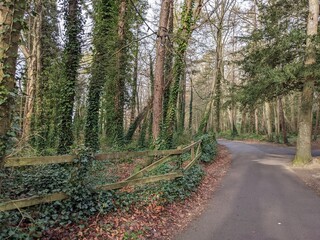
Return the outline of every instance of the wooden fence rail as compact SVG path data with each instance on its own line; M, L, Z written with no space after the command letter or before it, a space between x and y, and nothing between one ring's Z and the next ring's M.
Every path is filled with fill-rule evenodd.
M179 155L184 153L188 151L201 142L199 141L191 144L186 147L181 149L159 150L153 150L132 152L128 151L120 152L100 153L95 155L95 160L103 161L109 159L137 158L142 157L149 157L169 155ZM50 156L28 157L16 157L6 158L5 161L4 167L16 167L25 166L40 165L53 164L68 163L72 163L75 158L76 160L77 155L62 155L58 156Z
M192 167L198 160L201 155L201 140L200 140L180 149L146 151L134 152L119 152L103 153L95 155L95 160L102 161L108 159L114 159L133 158L144 157L165 156L160 159L147 166L136 173L133 174L126 179L120 182L97 186L95 188L96 191L117 189L129 186L133 186L141 184L151 183L164 180L172 180L178 177L182 177L186 171ZM44 203L47 203L55 201L69 199L68 195L62 192L58 192L42 196L37 196L16 200L12 200L0 203L0 211L5 211L27 207ZM20 158L6 158L4 167L14 167L49 164L68 163L72 163L76 156L74 155L63 155L59 156L52 156ZM143 177L144 174L171 160L171 156L176 155L180 155L189 151L191 150L191 159L186 166L178 171L160 175ZM196 146L197 148L195 153Z

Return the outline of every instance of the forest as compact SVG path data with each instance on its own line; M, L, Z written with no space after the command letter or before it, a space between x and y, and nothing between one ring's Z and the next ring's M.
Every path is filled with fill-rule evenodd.
M320 115L320 96L318 92L320 41L318 32L319 2L313 0L100 0L2 0L0 7L0 202L62 192L72 198L22 209L0 211L0 238L9 239L46 238L53 227L72 223L95 214L129 208L133 203L146 201L147 196L161 196L157 200L159 205L187 198L198 186L203 175L201 166L188 166L187 159L197 161L199 156L200 162L211 162L217 154L217 138L238 139L254 139L296 146L297 151L293 160L294 165L306 165L312 162L311 145L318 140ZM113 190L95 193L93 186L114 183L131 178L125 172L135 173L158 160L168 153L175 164L165 163L147 173L147 177L153 174L168 174L187 165L183 177L174 174L175 180L136 187L134 193ZM100 154L143 152L149 154L146 163L123 156L114 161L110 154L105 161L94 161ZM21 165L29 159L58 159L62 156L77 156L72 161L33 166ZM167 152L174 149L182 151L173 156ZM17 165L10 165L11 158L16 159ZM140 239L128 234L127 239Z

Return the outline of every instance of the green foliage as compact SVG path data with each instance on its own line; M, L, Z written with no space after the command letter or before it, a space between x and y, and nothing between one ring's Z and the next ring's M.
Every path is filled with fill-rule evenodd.
M161 196L164 204L173 202L173 201L186 199L192 192L196 190L197 186L199 185L204 174L203 169L202 171L201 166L197 165L191 168L188 172L186 172L184 176L180 178L178 178L172 181L164 182L160 187L160 191L162 194Z
M87 103L87 116L85 126L85 144L96 152L99 148L99 116L100 100L104 84L106 83L108 75L107 74L108 61L109 55L111 51L109 40L110 42L110 34L112 34L112 29L114 26L113 18L114 16L114 11L112 3L109 1L94 1L94 21L95 23L93 33L93 40L94 50L93 61L91 70L92 74L89 85L89 91Z
M73 0L71 1L66 1L66 4L64 5L65 21L66 35L65 33L66 40L63 59L64 63L64 67L63 71L64 75L64 80L61 85L60 99L60 109L59 114L60 120L59 125L59 139L58 154L64 154L68 153L73 143L74 138L73 135L73 127L72 123L73 109L75 94L75 88L81 54L81 36L83 24L82 22L81 9L80 4L78 0Z
M184 56L188 46L188 41L191 35L192 31L191 27L194 21L193 10L194 1L193 0L189 10L187 8L187 4L185 1L183 8L181 20L181 25L177 32L176 44L177 42L176 57L173 66L173 80L171 84L169 98L167 107L165 116L166 116L162 129L160 139L161 137L161 142L165 144L164 148L172 148L173 144L173 139L174 131L177 109L177 103L179 92L181 92L180 84L185 70L185 65Z
M217 152L217 142L214 134L212 133L208 133L199 137L198 140L202 139L201 148L201 154L200 161L207 163L214 161L214 157L216 156Z
M6 170L2 172L3 177L1 197L2 200L13 199L17 199L34 195L44 195L50 193L63 191L71 197L63 202L57 201L52 203L34 206L21 210L0 213L0 238L31 239L40 237L43 230L49 227L81 221L98 212L108 212L115 208L113 203L114 193L110 192L97 193L92 190L93 186L97 185L97 178L91 176L101 167L92 165L93 155L86 149L79 149L76 153L78 157L75 159L73 164L48 165L48 166L29 167Z
M306 51L306 38L307 1L279 0L271 2L265 3L259 5L259 22L260 20L259 28L253 31L251 35L242 39L248 45L242 50L244 57L240 63L246 74L242 86L238 89L237 100L241 102L244 106L251 105L251 106L257 102L269 101L280 95L284 95L289 93L294 90L300 90L302 86L302 80L308 75L313 74L317 75L318 66L313 67L313 69L306 69L304 66L304 59ZM318 41L316 38L312 40Z

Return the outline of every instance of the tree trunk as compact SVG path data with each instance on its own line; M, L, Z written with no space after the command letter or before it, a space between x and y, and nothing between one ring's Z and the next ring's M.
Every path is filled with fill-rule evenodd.
M189 40L192 33L192 25L198 17L198 13L194 15L193 8L195 0L185 0L181 20L181 24L177 32L177 48L176 55L173 68L173 80L170 91L170 95L166 117L162 136L167 148L172 147L173 139L174 129L176 122L177 113L178 97L180 86L183 76L185 69L185 55L188 45ZM196 9L201 9L201 1L199 1Z
M34 107L36 96L37 90L38 92L37 86L39 86L40 77L41 71L41 53L39 53L41 44L42 15L42 0L35 1L36 16L29 16L30 20L30 24L29 28L30 34L26 44L21 46L22 51L26 59L27 65L27 78L26 91L25 96L26 96L24 108L24 116L23 123L21 140L21 144L28 142L31 132L31 124L32 118L34 111Z
M319 122L320 108L320 99L319 97L318 101L316 113L316 117L314 129L313 134L314 135L313 138L314 141L317 141L318 130L319 126Z
M297 151L293 163L296 165L301 165L309 163L312 161L311 150L312 123L312 111L313 99L314 85L315 79L313 73L310 73L305 79L301 97L300 117L299 122L297 144ZM307 24L307 36L311 37L317 35L318 22L319 12L319 4L318 0L309 0L309 12ZM315 65L316 61L316 54L315 45L310 37L308 38L306 44L306 50L307 48L305 63L306 68L310 68L311 66Z
M170 94L170 90L173 79L173 63L174 51L172 42L168 41L166 43L166 56L165 60L164 79L164 88L163 107L163 111L162 122L165 122L166 116L168 110ZM173 1L171 5L170 3L170 9L168 23L168 36L172 36L174 28L174 10Z
M155 77L153 95L153 112L152 131L153 141L156 141L158 139L160 132L160 128L162 117L163 104L164 80L164 73L165 53L165 49L167 38L167 30L169 15L170 6L174 0L163 0L161 6L159 25L158 35L157 39L156 56L155 73Z
M258 136L259 132L259 121L258 114L258 110L257 107L254 111L255 126L255 132Z
M127 0L121 0L120 6L118 26L118 42L117 61L116 65L117 69L117 79L116 83L115 102L115 117L116 133L116 137L117 143L121 145L124 139L123 140L124 110L124 98L125 86L126 70L125 41L125 17L127 5Z
M185 123L185 114L186 98L186 72L184 71L182 75L181 82L180 81L179 99L178 104L179 106L178 111L177 124L178 132L182 133L184 131Z
M280 129L279 114L279 110L277 102L276 101L273 105L273 111L274 121L275 137L277 142L279 141Z
M271 115L271 111L270 104L269 102L265 102L265 110L266 120L266 124L267 132L268 140L271 141L273 140L272 134L272 130Z
M221 105L221 83L223 79L223 52L222 35L222 23L221 21L217 29L216 58L216 63L215 80L216 84L215 89L215 100L214 104L215 108L215 132L218 133L220 132L220 115L221 109L220 111Z
M2 166L7 147L8 138L7 134L11 127L12 117L14 105L14 97L15 80L16 64L19 40L20 38L20 31L22 27L23 17L27 1L19 0L4 1L0 6L0 167Z
M108 37L108 33L110 33L110 27L107 23L111 20L111 5L109 0L102 1L98 1L93 5L95 13L94 18L95 25L93 31L93 44L95 51L94 51L92 67L91 68L91 77L89 83L89 89L87 103L87 112L85 126L85 145L95 151L99 150L99 128L101 133L105 133L104 126L105 120L103 117L106 111L104 106L101 107L101 97L104 86L106 82L107 68L108 54L110 51L107 46ZM100 113L100 125L99 122L99 111Z
M138 66L139 48L139 42L137 41L134 51L134 61L133 78L131 86L132 90L132 91L130 111L130 125L133 124L134 120L135 120L137 100L137 92L138 74ZM136 38L138 41L138 37L139 31L138 26L137 25L136 34Z
M190 89L190 95L189 110L189 115L188 128L190 132L191 135L193 135L192 126L193 110L193 89L192 82L191 80Z
M284 144L288 144L287 134L287 130L286 125L284 113L282 101L280 96L278 99L279 108L279 112L280 122L282 132L283 142Z
M244 108L242 112L241 125L241 134L243 134L247 132L247 128L246 126L247 122L246 111Z
M75 95L75 89L81 52L81 39L80 35L82 27L81 20L81 12L79 0L69 0L66 14L66 33L65 56L64 69L65 73L65 77L61 94L60 111L60 126L59 139L58 154L64 154L68 153L74 141L72 120L73 118L73 114Z

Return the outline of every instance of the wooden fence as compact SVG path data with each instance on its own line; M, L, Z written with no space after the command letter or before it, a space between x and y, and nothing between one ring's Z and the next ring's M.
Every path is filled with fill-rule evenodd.
M201 155L201 140L180 149L162 150L154 150L131 152L116 152L96 154L94 158L95 160L100 161L115 159L125 159L151 157L163 157L149 165L122 181L116 183L101 185L95 187L95 191L119 189L124 187L156 182L163 180L172 180L178 177L182 177L186 171L192 167L198 160ZM66 163L72 163L77 156L75 155L61 155L59 156L26 157L19 157L7 158L5 161L4 167L15 167ZM22 208L45 203L67 199L69 196L61 191L43 196L37 196L16 200L12 200L0 203L0 211L5 211ZM174 172L161 175L143 177L146 173L171 160L171 156L176 155L180 155L189 151L191 151L191 160L182 168Z

